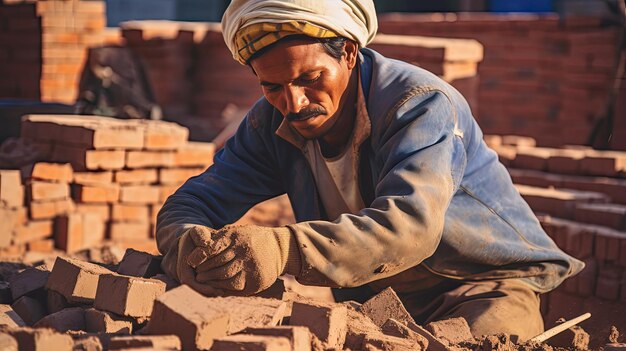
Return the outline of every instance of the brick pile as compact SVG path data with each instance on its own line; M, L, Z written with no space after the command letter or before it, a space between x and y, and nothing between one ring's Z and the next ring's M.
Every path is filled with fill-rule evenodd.
M586 267L580 274L565 281L563 285L548 295L542 306L546 320L553 320L564 315L579 315L586 312L603 316L589 329L595 332L613 325L626 330L625 314L626 290L626 152L612 151L598 151L583 147L557 148L536 147L532 138L509 136L487 136L486 140L509 169L512 179L523 197L537 214L545 230L560 248L569 254L585 262Z
M437 75L457 88L467 100L473 111L478 111L478 64L483 58L483 46L475 40L396 35L378 34L368 47L387 57L401 60L421 67Z
M215 147L210 143L187 142L188 129L170 122L135 120L119 120L105 117L66 115L32 115L24 117L22 125L22 139L45 151L38 162L21 169L26 196L23 203L19 171L1 171L0 183L2 202L1 215L11 221L2 221L2 240L0 254L18 256L28 250L48 252L54 248L70 252L101 245L105 239L127 247L136 247L156 251L153 236L157 213L165 199L190 177L199 174L212 162Z
M102 44L102 31L106 25L105 12L105 3L101 1L58 0L40 1L21 1L5 0L0 3L0 59L3 63L0 68L0 74L3 78L0 84L0 98L20 98L54 102L73 103L76 99L79 79L88 47Z
M393 14L381 15L379 19L379 32L389 34L418 35L436 37L476 39L485 46L484 59L479 67L480 82L479 95L479 108L475 112L485 133L503 135L512 134L533 136L541 146L560 146L568 144L585 144L596 119L603 110L611 83L616 57L619 27L604 27L601 17L572 17L560 18L556 15L505 15L467 13L463 14ZM612 148L625 150L626 125L621 122L626 99L619 99ZM622 84L622 98L626 91L626 87Z
M281 278L267 291L253 297L205 297L185 285L179 285L157 270L145 270L145 263L161 259L148 253L128 250L118 265L103 265L71 258L59 257L52 264L14 270L3 267L0 282L0 344L3 350L119 350L147 349L228 351L232 350L317 351L327 350L448 351L463 349L480 349L487 351L529 349L524 345L514 345L507 335L473 337L464 318L455 318L418 325L408 313L393 290L385 289L362 304L356 302L334 303L306 299L286 289ZM551 345L572 349L574 340L569 336ZM587 336L586 343L577 343L581 350L588 350L588 335L582 330L577 330L578 335ZM626 345L615 343L607 346L622 350ZM531 349L551 350L550 346L535 346Z

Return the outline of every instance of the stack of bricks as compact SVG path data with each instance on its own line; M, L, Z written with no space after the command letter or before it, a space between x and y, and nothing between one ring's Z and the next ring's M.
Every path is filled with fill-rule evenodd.
M22 125L22 139L47 150L41 161L22 170L26 191L26 204L29 219L12 230L3 230L3 240L10 241L11 252L18 254L35 247L42 251L50 251L53 246L68 253L101 245L105 239L124 247L133 247L156 251L153 235L157 214L166 198L189 178L202 172L212 163L214 148L212 143L187 142L188 130L174 123L142 120L123 120L94 116L79 116L31 115L24 118ZM3 171L0 186L4 189L18 189L14 171ZM20 203L11 199L9 210L3 210L3 217L12 214L18 218ZM18 195L3 189L3 193L16 199Z
M0 5L0 59L3 63L0 68L0 73L3 77L0 87L0 98L18 98L38 100L49 102L73 103L77 96L78 83L88 47L101 44L102 40L101 34L106 24L104 1L55 0L43 1L22 1L4 0Z
M556 15L505 15L466 13L462 14L390 14L379 16L379 33L391 34L416 35L452 38L476 39L484 45L485 50L484 59L479 67L480 84L479 93L479 108L475 113L484 131L489 134L514 134L534 137L541 146L560 146L568 144L585 144L595 121L603 111L613 79L618 45L619 27L603 27L601 17L572 17L560 18ZM618 121L623 113L617 114L612 147L625 151L623 139L614 137L626 135L626 125ZM624 111L624 99L617 99L618 111ZM622 84L622 91L626 91L626 87Z
M193 87L192 81L193 77L194 52L194 36L196 28L201 28L205 25L166 21L130 21L121 24L122 34L127 46L138 56L147 74L157 104L159 104L168 118L176 118L176 116L187 116L190 112L190 99Z
M76 259L58 257L52 266L28 267L20 272L3 272L8 278L0 277L0 346L5 350L33 350L52 349L61 351L80 350L127 350L136 349L229 351L234 350L300 351L323 350L371 350L424 351L428 349L443 351L455 350L459 344L479 344L481 340L474 339L464 318L452 318L419 326L407 311L392 288L385 289L361 304L354 301L339 303L317 301L303 298L285 288L284 282L279 278L268 290L252 297L205 297L186 285L179 285L159 271L159 258L143 252L128 250L119 264L104 266Z
M598 331L613 324L620 328L625 328L626 300L626 152L612 151L598 151L583 147L557 148L536 147L532 138L509 136L487 136L486 141L498 154L502 162L508 167L513 181L524 198L539 216L540 221L548 234L562 250L584 262L586 266L580 274L565 281L563 285L549 294L542 305L546 321L552 321L564 316L575 316L588 312L603 317L594 323L592 331Z
M368 47L387 57L405 61L421 67L437 75L451 84L461 92L468 102L473 111L478 111L478 64L483 58L483 47L477 40L437 38L414 36L378 34Z

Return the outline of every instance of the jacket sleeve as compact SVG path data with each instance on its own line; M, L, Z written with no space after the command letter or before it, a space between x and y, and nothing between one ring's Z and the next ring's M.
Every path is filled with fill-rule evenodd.
M381 171L375 185L375 198L371 204L356 215L344 214L333 222L323 221L301 222L290 226L297 239L301 253L302 269L297 278L301 283L334 287L354 287L391 276L418 264L433 254L441 239L446 210L458 186L465 167L466 157L460 133L455 133L456 112L447 95L440 91L415 89L396 110L390 112L381 136L372 135L373 140L381 140L373 146L376 165Z
M260 124L251 111L234 135L214 158L214 164L203 173L188 180L172 195L167 200L158 214L156 236L159 251L165 255L162 266L166 273L176 278L177 249L180 236L193 225L201 225L217 229L238 219L255 204L284 193L280 176L276 171L278 167L269 150L273 146L263 140L260 134L267 124Z

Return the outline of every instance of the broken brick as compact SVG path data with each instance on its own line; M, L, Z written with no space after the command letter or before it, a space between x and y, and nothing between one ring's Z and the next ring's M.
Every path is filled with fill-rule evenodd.
M122 260L119 265L117 272L120 274L138 277L149 278L154 276L162 272L161 265L162 258L143 252L131 249L127 249Z
M57 257L55 264L46 286L47 289L59 292L71 303L93 303L95 298L99 280L104 275L113 273L111 271L98 265L76 259Z
M158 280L146 279L115 274L109 274L100 277L98 284L94 306L96 308L115 313L120 315L134 317L149 317L152 311L155 299L165 292L165 283Z
M157 298L149 323L146 328L148 334L175 334L180 338L184 350L205 350L211 348L214 339L226 335L229 322L229 314L221 310L216 309L208 303L206 298L187 286L184 285L171 290Z
M222 297L208 298L207 302L214 308L223 310L225 312L230 314L230 320L228 330L228 334L235 334L248 327L257 327L276 326L280 324L286 313L287 306L286 302L274 299L268 299L257 297L247 297L230 296Z
M408 339L413 341L423 350L427 350L428 346L428 340L423 336L417 333L410 329L405 325L399 322L394 319L388 319L383 325L381 329L384 334L397 337Z
M481 344L481 351L514 351L517 349L511 340L509 334L499 334L493 335L485 336Z
M461 317L451 318L445 320L435 321L428 324L424 327L433 335L441 340L447 341L450 345L457 344L463 341L472 340L473 338L467 321Z
M51 329L45 328L39 328L35 329L27 328L18 328L7 330L7 331L11 336L15 338L20 346L20 350L44 350L67 351L72 351L73 347L73 341L70 335L58 333Z
M27 325L32 326L46 315L46 309L45 305L38 300L27 296L22 296L13 303L11 307L22 319Z
M131 334L133 330L133 323L132 319L119 316L105 311L101 311L93 308L85 310L86 332L103 333L126 334Z
M247 328L242 331L243 334L248 334L260 336L264 336L283 337L288 339L291 346L291 350L306 351L311 351L311 334L307 327L293 326L275 326L277 327L265 328Z
M427 339L428 343L428 351L452 351L452 349L445 344L421 326L413 322L407 323L407 327L411 330Z
M354 301L349 301L344 303L347 308L347 328L344 347L354 350L358 350L362 347L364 338L367 335L381 334L381 328L375 324L368 316L360 312L361 305Z
M44 317L35 324L35 328L51 328L59 332L76 331L84 330L86 328L85 317L85 310L80 307L73 307L71 308L67 308Z
M20 316L20 315L15 312L10 305L0 304L0 326L17 327L25 326L26 324L24 320Z
M20 171L14 170L0 170L0 205L10 208L17 208L23 206L24 198L24 188L22 185Z
M224 337L216 339L211 350L214 351L229 351L233 350L248 351L287 351L292 350L288 339L281 337L262 336L252 335L232 335Z
M347 327L347 307L344 305L313 302L306 303L302 302L294 301L290 320L290 324L308 327L312 333L322 342L325 348L342 348L345 342Z
M177 335L137 335L133 336L116 336L111 338L108 345L108 350L120 350L125 349L146 348L164 350L181 350L181 342Z
M362 312L373 320L376 325L381 326L390 318L394 319L402 323L406 324L414 321L395 292L392 288L387 288L364 303L361 307Z
M372 346L375 350L388 351L415 351L419 350L419 346L415 342L411 340L387 335L381 334L376 335L366 335L363 342L363 350L369 350Z

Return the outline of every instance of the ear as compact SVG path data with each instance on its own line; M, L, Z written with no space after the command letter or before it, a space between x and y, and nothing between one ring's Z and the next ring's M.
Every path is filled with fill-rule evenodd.
M357 62L358 54L358 44L355 42L350 40L346 40L345 43L344 50L345 54L346 62L348 69L352 69L356 66Z

